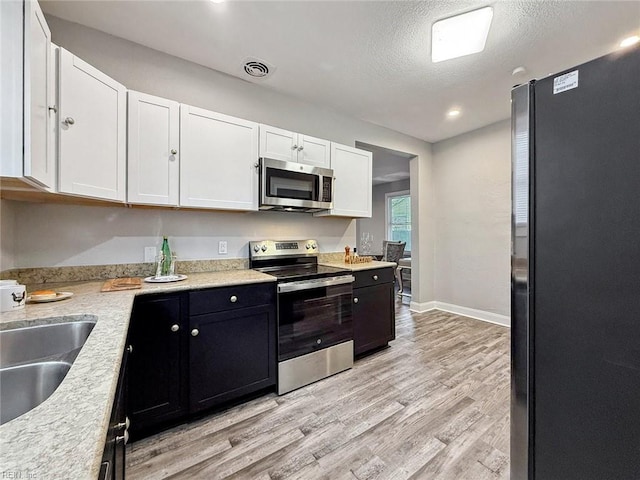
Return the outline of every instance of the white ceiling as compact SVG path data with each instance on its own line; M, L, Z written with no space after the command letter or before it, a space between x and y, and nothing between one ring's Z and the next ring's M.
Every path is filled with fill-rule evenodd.
M46 13L88 26L241 78L248 78L240 68L245 57L259 57L278 68L272 76L256 83L316 103L331 106L349 115L431 142L442 140L509 117L509 98L512 85L560 71L614 50L622 38L640 31L640 1L490 1L234 1L218 4L207 1L60 1L44 0L41 5ZM433 21L486 5L494 6L493 22L484 52L435 64L430 61L430 31ZM462 109L462 115L454 120L446 120L445 112L455 106ZM512 77L511 71L520 64L527 68L527 74Z

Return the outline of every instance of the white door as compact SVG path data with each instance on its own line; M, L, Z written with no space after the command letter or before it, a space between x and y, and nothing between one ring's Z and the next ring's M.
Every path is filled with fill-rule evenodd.
M330 146L331 142L330 141L317 138L306 135L300 134L298 136L298 162L324 168L330 168Z
M126 88L122 85L64 49L60 49L59 102L59 192L64 193L113 200L124 201L126 190L126 143Z
M128 91L128 146L127 153L128 175L127 179L128 203L178 206L179 199L179 103L174 101L133 91Z
M184 206L234 210L258 210L258 174L257 170L258 152L258 124L248 121L186 105L180 105L180 205Z
M51 59L51 34L41 9L36 1L27 1L25 5L24 28L24 82L24 176L48 188L53 188L55 183L55 158L50 156L49 141L49 112L51 83L55 80L50 77Z
M259 127L260 135L259 156L277 160L293 162L297 161L298 148L297 139L299 134L270 126L261 124Z
M331 167L334 172L334 195L333 200L334 208L326 212L320 212L315 216L371 217L372 211L372 153L370 152L338 144L331 142Z

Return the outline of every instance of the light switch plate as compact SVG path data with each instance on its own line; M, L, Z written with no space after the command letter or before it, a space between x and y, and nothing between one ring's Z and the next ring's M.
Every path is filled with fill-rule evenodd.
M152 247L144 247L144 262L147 263L152 263L154 262L156 257L157 251L155 246L150 246Z
M219 241L219 249L218 253L221 254L227 254L227 241Z

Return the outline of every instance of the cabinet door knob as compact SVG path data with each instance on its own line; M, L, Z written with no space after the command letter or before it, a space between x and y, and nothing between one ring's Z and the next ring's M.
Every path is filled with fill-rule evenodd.
M52 112L57 113L58 109L57 111L57 106L55 105L51 106L49 106L48 109L50 111L54 111Z
M292 147L292 150L296 150L298 147L299 146L294 144Z
M171 330L172 332L176 332L179 331L179 327L180 328L178 324L175 324L171 326Z
M360 300L356 297L354 297L353 300L353 302L357 304L359 301Z
M236 303L238 299L237 296L233 295L230 298L230 302L232 303Z
M126 349L128 353L132 353L133 351L133 347L132 345L128 345L126 348Z
M199 332L199 330L198 329L194 329L191 331L191 335L194 337L198 336Z
M171 151L170 151L172 155L175 155L179 152L175 149L171 149Z
M124 442L125 446L128 442L129 438L129 434L127 430L125 430L124 435L115 437L115 442L118 443Z
M377 281L378 279L378 275L373 275L372 277L374 281Z
M74 125L75 121L72 117L67 117L63 120L62 124L63 123L68 126L73 125Z
M303 146L299 146L297 149L298 151L302 151L304 147Z

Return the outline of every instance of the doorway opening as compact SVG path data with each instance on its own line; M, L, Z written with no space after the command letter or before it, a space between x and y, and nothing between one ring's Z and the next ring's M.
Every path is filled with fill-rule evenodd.
M356 220L356 229L358 252L363 255L371 255L381 259L383 255L383 241L398 241L406 243L403 256L398 263L398 284L396 288L399 298L410 301L411 297L411 277L412 273L411 256L411 236L413 219L411 213L410 174L410 162L415 155L357 141L355 147L372 152L373 163L372 184L372 218L360 218Z

